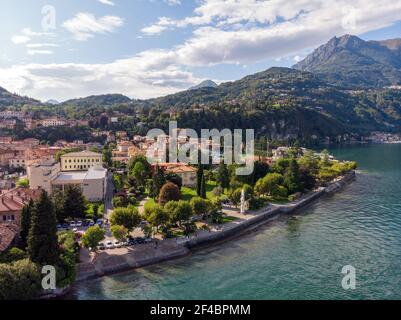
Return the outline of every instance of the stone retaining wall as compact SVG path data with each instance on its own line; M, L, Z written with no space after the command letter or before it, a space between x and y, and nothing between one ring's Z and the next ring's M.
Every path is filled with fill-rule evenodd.
M355 178L355 172L353 171L333 182L329 183L327 187L321 188L290 204L279 206L275 208L268 207L263 209L254 217L248 220L244 221L229 229L210 234L204 237L196 238L192 239L181 245L174 251L170 250L166 252L162 252L149 257L149 252L140 256L134 252L121 255L107 255L107 253L100 253L99 256L103 254L102 258L93 263L82 263L78 264L77 281L81 281L113 273L125 271L185 256L192 250L236 237L247 231L262 225L281 214L289 214L306 206L323 195L332 193L337 191L349 182Z

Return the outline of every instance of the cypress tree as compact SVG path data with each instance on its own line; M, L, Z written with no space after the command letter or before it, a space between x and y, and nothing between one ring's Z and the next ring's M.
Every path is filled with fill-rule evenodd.
M50 199L47 192L43 191L40 196L40 198L36 201L32 211L31 224L28 237L28 245L27 252L31 261L44 265L55 265L58 261L59 256L58 243L57 230L56 226L57 222L52 201Z
M152 180L153 180L152 187L152 195L154 199L158 198L160 193L161 188L166 184L166 181L163 170L158 166L160 165L156 165L155 172L153 175Z
M201 196L202 181L204 174L203 167L200 163L198 166L197 175L197 195L200 196Z
M203 198L204 199L206 199L206 182L205 177L206 176L202 175L201 182L200 192L199 196Z
M219 166L218 174L220 186L224 189L228 189L229 187L229 175L227 167L222 161Z
M34 204L33 200L31 199L28 204L23 207L21 215L21 228L20 235L22 243L25 249L27 245L27 241L31 224L31 217Z

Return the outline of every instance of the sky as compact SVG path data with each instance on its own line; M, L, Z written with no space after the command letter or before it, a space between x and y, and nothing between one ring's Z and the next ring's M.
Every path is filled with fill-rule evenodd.
M381 0L379 5L373 0L167 0L0 0L0 86L12 92L46 101L50 99L63 100L97 94L120 93L133 98L145 99L169 94L186 89L208 78L218 83L235 80L273 66L290 67L317 47L336 35L355 34L366 40L375 40L401 37L401 0Z

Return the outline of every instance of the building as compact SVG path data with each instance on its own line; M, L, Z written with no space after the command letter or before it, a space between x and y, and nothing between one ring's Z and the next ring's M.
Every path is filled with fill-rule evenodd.
M57 118L50 118L46 119L43 119L39 121L40 125L44 127L51 127L64 126L68 123L65 120Z
M197 180L197 169L189 165L182 163L161 163L157 165L167 174L175 174L181 177L182 181L182 185L185 187L192 187L196 186Z
M95 166L103 166L102 158L102 154L97 153L89 151L83 151L81 152L74 152L66 154L61 156L61 171L85 171Z
M107 170L100 166L95 166L86 171L76 171L60 172L51 182L52 192L59 191L63 191L64 193L66 187L72 185L80 187L82 191L84 196L90 201L100 201L104 199L106 191L107 175Z
M13 150L9 149L0 149L0 166L8 166L9 164L10 159L11 159L17 156L17 152Z
M33 190L26 188L19 187L8 191L2 191L0 195L0 225L14 225L20 228L21 213L24 206L29 203L31 199L35 200L39 197L40 193L38 190Z
M0 224L0 253L4 252L12 246L18 234L18 229L14 226L12 225L8 225Z
M60 164L54 160L47 160L45 161L40 161L39 163L35 163L27 166L27 171L28 179L30 183L30 188L34 190L38 190L40 189L44 190L50 194L52 190L51 185L51 181L56 178L60 171Z

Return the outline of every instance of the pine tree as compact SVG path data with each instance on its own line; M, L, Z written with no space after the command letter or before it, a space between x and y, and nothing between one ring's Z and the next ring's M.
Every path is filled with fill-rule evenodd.
M40 197L35 204L32 211L31 224L28 237L28 245L27 252L30 259L34 262L43 265L54 265L58 262L59 256L57 230L56 225L57 223L55 214L53 204L48 195L47 192L43 191Z
M34 205L34 204L33 200L30 200L28 204L29 205L24 206L22 210L21 217L21 229L20 233L22 244L25 249L27 245L27 241L31 224L31 220L32 212Z

